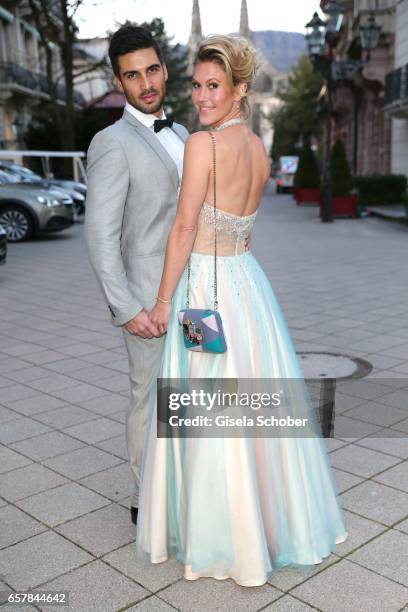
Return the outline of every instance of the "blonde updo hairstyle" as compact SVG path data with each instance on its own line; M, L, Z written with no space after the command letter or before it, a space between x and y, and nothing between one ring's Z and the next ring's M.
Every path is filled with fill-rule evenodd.
M251 92L250 91L259 65L256 51L248 42L245 38L220 35L210 35L202 40L198 49L194 63L213 61L219 63L226 73L229 82L233 88L243 82L246 86L246 91L240 102L240 111L244 118L248 117L250 113L250 109L247 97Z

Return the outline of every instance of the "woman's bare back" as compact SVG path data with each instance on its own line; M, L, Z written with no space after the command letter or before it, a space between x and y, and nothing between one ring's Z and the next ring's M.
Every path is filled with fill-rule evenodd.
M270 165L262 141L245 126L231 126L219 132L213 131L216 141L216 168L217 208L238 216L249 216L257 210L261 194L270 174ZM213 180L211 172L209 179L208 189L204 201L213 204ZM208 146L212 147L210 136L208 136Z

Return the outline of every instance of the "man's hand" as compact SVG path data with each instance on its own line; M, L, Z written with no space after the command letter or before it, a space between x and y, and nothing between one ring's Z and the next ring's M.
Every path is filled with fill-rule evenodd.
M146 311L143 308L135 317L123 325L127 331L133 335L139 336L143 338L148 338L159 337L164 334L159 332L158 328L156 324L152 323Z
M251 238L251 233L248 233L245 239L244 245L245 251L248 251L250 246Z

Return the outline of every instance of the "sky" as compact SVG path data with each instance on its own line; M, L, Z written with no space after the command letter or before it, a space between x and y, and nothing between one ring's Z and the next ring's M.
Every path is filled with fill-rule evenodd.
M161 17L165 23L168 34L174 36L173 42L186 43L190 32L193 0L84 0L83 6L79 9L76 20L79 27L80 38L89 38L105 35L107 30L113 30L127 19L137 22L149 21L156 17ZM276 30L305 32L304 26L310 19L319 6L319 0L247 0L250 30ZM239 26L241 0L199 0L203 35L214 33L227 34L238 30Z

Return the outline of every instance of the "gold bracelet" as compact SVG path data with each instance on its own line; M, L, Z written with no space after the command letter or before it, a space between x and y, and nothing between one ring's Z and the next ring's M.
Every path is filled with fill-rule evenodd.
M171 300L165 300L162 298L158 296L157 295L157 300L163 303L171 303Z

